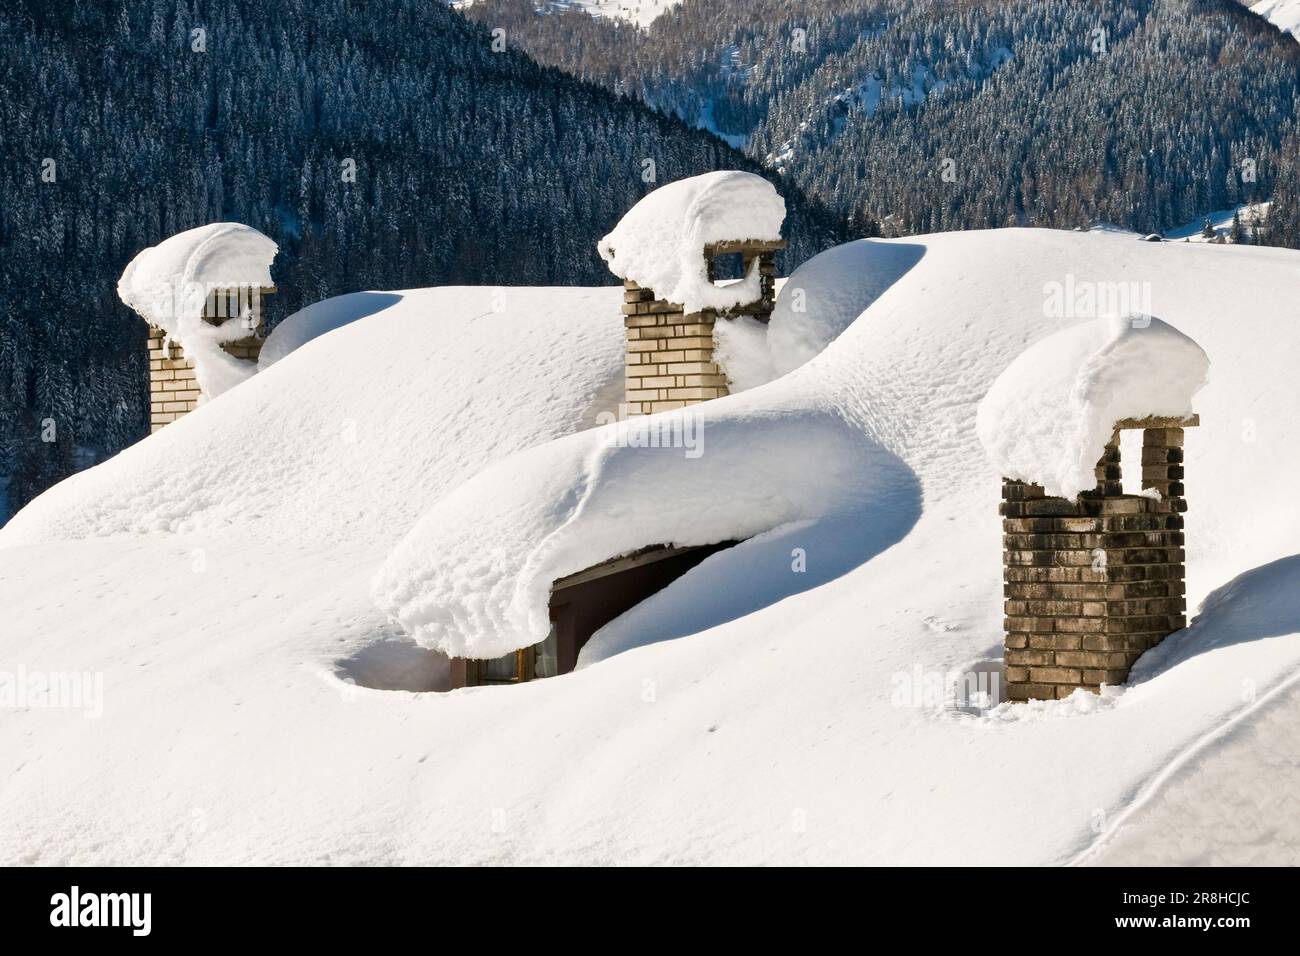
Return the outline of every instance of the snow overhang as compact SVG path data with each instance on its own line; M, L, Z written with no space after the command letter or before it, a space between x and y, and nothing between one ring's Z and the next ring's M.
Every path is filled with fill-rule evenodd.
M976 431L988 455L1003 477L1041 485L1049 495L1072 498L1096 485L1095 467L1119 424L1127 420L1136 423L1153 417L1189 421L1193 413L1192 400L1208 379L1209 359L1198 344L1169 324L1151 316L1123 316L1091 320L1052 334L1026 349L1000 374L978 407Z
M761 285L756 267L739 282L719 286L710 280L706 255L747 249L771 251L781 246L781 227L786 215L785 202L772 184L760 176L738 171L721 171L675 181L650 192L628 212L613 230L598 242L598 250L614 275L653 291L660 299L682 305L687 314L709 309L726 312L761 298Z

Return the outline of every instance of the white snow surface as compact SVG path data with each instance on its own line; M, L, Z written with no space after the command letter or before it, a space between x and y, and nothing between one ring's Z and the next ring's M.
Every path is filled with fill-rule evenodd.
M1194 341L1164 321L1148 316L1109 316L1082 322L1041 339L1015 358L994 383L979 406L975 428L991 461L1004 477L1041 484L1048 495L1072 498L1096 486L1095 468L1119 420L1152 416L1190 416L1193 398L1206 382L1210 360Z
M1215 211L1165 233L1164 237L1166 241L1212 242L1217 240L1230 241L1234 214L1239 218L1242 229L1248 236L1253 237L1259 226L1265 223L1272 205L1271 200ZM1210 221L1211 227L1214 233L1214 238L1207 238L1203 235L1205 219Z
M81 472L50 489L8 523L0 544L116 535L209 533L253 524L270 534L305 541L354 539L360 527L374 525L381 537L398 534L443 494L496 456L565 434L616 406L618 398L605 398L613 379L623 384L619 289L497 289L476 287L351 294L321 303L315 310L332 315L356 315L391 300L386 307L313 342L290 358L315 356L304 363L278 362L220 403L202 407L115 457L130 484L107 481L101 467Z
M312 304L283 319L266 338L259 353L258 371L264 370L310 341L396 303L401 297L393 293L375 292L360 292L337 296Z
M812 258L797 268L781 288L768 327L768 343L774 375L782 375L802 365L820 353L867 309L869 305L920 258L922 246L914 244L863 239L834 247Z
M181 232L139 253L127 265L116 287L122 301L184 348L187 357L193 359L203 400L214 398L256 373L256 365L230 356L219 348L221 343L243 338L251 334L244 322L233 319L217 325L202 320L205 301L212 290L245 287L267 287L273 285L270 268L279 248L273 240L251 227L237 223L214 223Z
M582 433L618 401L623 366L619 289L511 289L500 312L489 289L425 289L307 344L227 396L43 494L0 530L0 672L76 672L102 676L102 717L72 708L0 705L0 863L1062 863L1079 859L1162 810L1160 795L1225 726L1235 726L1232 766L1264 764L1285 722L1264 722L1256 705L1300 673L1300 515L1286 506L1300 458L1300 403L1292 367L1300 329L1289 317L1300 288L1297 252L1259 247L1140 243L1126 237L1015 229L906 238L918 257L824 352L785 377L704 406L703 455L688 462L678 449L604 447L625 424ZM1062 702L970 712L920 692L931 676L996 669L1002 652L999 476L975 435L976 406L1025 348L1079 320L1044 317L1043 285L1072 274L1082 281L1150 281L1156 311L1212 356L1214 375L1195 401L1203 425L1187 432L1188 600L1195 622L1141 659L1130 686ZM660 486L695 503L693 540L757 531L743 544L717 554L595 635L574 674L529 684L445 692L446 658L411 642L371 601L370 582L402 539L437 572L421 586L444 589L455 615L531 628L532 581L601 553L679 535L686 501L671 501ZM1255 838L1252 860L1294 864L1300 818L1261 799L1241 806L1229 788L1179 788L1178 807L1197 803L1197 821L1232 816L1233 828L1205 827L1205 859L1230 859L1231 845ZM427 556L439 537L483 572L482 608L469 608L467 575ZM484 508L480 548L462 542L472 525L446 505ZM752 518L725 503L735 493L754 503ZM502 527L512 510L532 532Z
M761 293L757 264L741 281L715 285L708 279L703 250L710 243L729 240L778 241L786 210L784 201L772 184L758 175L736 171L719 171L679 180L660 186L642 198L598 244L598 251L615 275L653 290L662 299L683 305L688 313L708 308L728 309L758 300Z
M1300 34L1300 0L1263 0L1255 4L1246 3L1252 11L1267 19L1280 29L1295 36Z
M687 547L743 539L796 524L867 511L869 503L894 494L893 483L907 480L891 456L821 407L766 411L759 392L753 398L667 413L667 419L634 418L519 453L482 472L437 504L396 548L375 580L376 601L420 643L453 656L489 658L542 641L549 631L548 602L552 581L655 542ZM698 456L688 456L683 448L648 448L630 435L694 415L704 439ZM701 508L697 488L719 488L717 498Z
M1110 836L1078 860L1089 865L1123 866L1247 866L1300 860L1300 773L1300 736L1293 731L1300 719L1300 681L1294 677L1247 707L1175 762L1140 796L1134 811L1118 822ZM1295 561L1281 562L1269 569L1292 574ZM1292 631L1297 625L1294 601L1287 610ZM1275 602L1285 592L1276 590L1258 596ZM1253 701L1253 688L1243 683L1243 696ZM1291 576L1285 584L1294 590L1298 582Z
M682 0L543 0L538 8L560 10L580 10L594 17L625 20L634 23L643 28L647 27L662 15L680 4Z
M727 377L730 392L734 394L770 382L776 375L769 349L769 330L768 325L751 316L739 315L716 322L714 328L714 360Z

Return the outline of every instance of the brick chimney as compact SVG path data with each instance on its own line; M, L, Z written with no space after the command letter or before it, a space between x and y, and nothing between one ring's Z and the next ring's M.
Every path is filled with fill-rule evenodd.
M195 375L193 360L186 357L182 345L173 341L165 344L164 330L151 325L148 334L148 352L150 375L150 418L151 434L195 409L202 394ZM223 351L235 358L256 365L264 339L263 303L266 296L276 291L275 286L234 288L213 291L205 302L203 320L217 327L228 321L245 322L250 335L220 345Z
M1121 419L1096 468L1098 486L1074 500L1047 496L1039 485L1004 478L1003 500L1006 687L1010 700L1065 698L1080 687L1096 693L1102 684L1123 684L1137 658L1170 634L1186 626L1183 463L1184 428L1199 425L1199 416L1184 418ZM1159 491L1160 497L1123 494L1120 431L1142 429L1141 489Z
M714 327L718 318L729 320L745 314L767 323L775 303L775 253L786 246L784 240L760 242L743 240L714 243L703 249L710 281L715 281L719 257L739 255L744 276L757 263L761 286L760 300L721 312L711 309L686 315L683 306L660 299L654 291L624 279L624 303L622 309L627 338L625 415L640 415L672 410L729 394L726 374L714 360Z

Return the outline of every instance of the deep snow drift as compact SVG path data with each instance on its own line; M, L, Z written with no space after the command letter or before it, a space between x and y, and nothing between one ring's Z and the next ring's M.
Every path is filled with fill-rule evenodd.
M396 304L401 298L399 294L380 292L359 292L337 296L312 304L283 319L266 338L259 353L258 371L264 370L313 339Z
M660 186L642 198L598 244L598 250L614 275L653 290L661 299L683 305L687 314L709 308L724 310L756 301L762 296L756 262L748 275L733 283L715 284L709 280L703 250L707 244L731 240L775 241L781 239L780 230L785 217L785 202L772 184L758 175L736 171L720 171L682 179Z
M1234 726L1229 766L1270 733L1258 706L1300 670L1300 621L1293 568L1300 518L1289 503L1300 450L1296 252L1033 230L1002 230L871 242L894 271L868 309L813 360L771 383L699 407L704 452L620 446L625 424L588 429L619 402L623 349L618 290L507 290L503 309L488 288L395 293L401 300L309 342L256 377L113 459L49 490L0 530L0 670L101 674L102 717L32 705L0 720L0 862L707 862L1056 863L1126 851L1179 767L1208 775L1211 735ZM1188 628L1139 661L1132 684L1103 696L975 711L931 693L950 673L995 672L1002 648L999 477L975 433L976 407L1026 347L1090 316L1046 314L1045 284L1149 282L1152 310L1204 348L1214 371L1194 402L1203 424L1187 434ZM445 658L415 645L371 600L371 581L414 528L408 568L440 598L416 608L435 643L452 630L485 641L511 627L529 628L535 582L588 556L680 530L676 505L652 493L661 481L728 533L743 519L755 537L714 557L595 635L573 674L522 686L444 692ZM1178 790L1206 822L1234 809L1236 830L1204 830L1221 843L1300 819L1291 787L1269 802L1230 806L1231 789ZM468 562L459 570L436 551L440 540Z
M209 294L216 289L261 288L273 285L270 268L279 248L273 240L253 228L239 223L214 223L181 232L137 254L123 271L117 288L120 299L152 325L162 329L167 339L180 343L195 364L195 376L202 392L201 402L213 398L252 376L257 367L234 358L220 349L220 344L249 336L252 330L246 322L237 320L216 325L203 320L204 306Z
M220 412L203 407L118 455L112 469L124 482L99 469L80 472L47 492L4 527L0 544L152 532L206 532L250 524L284 539L358 541L398 535L442 495L496 457L594 423L596 416L618 404L609 384L622 375L622 336L616 320L621 297L619 289L439 289L346 295L297 314L309 318L324 311L346 326L295 351L305 362L279 362L223 397ZM351 325L341 322L347 314L366 316Z
M497 463L438 503L389 557L375 582L376 601L420 643L454 656L489 658L542 641L549 631L548 603L552 581L651 544L702 545L749 538L780 527L864 513L910 483L910 475L888 452L863 437L826 408L794 408L777 415L765 409L758 391L751 400L713 417L706 409L681 409L653 422L640 417L525 451ZM691 447L648 447L650 429L700 437ZM699 489L727 489L702 509Z
M834 247L801 264L783 285L770 318L767 342L774 376L789 372L815 357L856 320L871 303L920 259L921 248L912 244L888 244L859 240Z

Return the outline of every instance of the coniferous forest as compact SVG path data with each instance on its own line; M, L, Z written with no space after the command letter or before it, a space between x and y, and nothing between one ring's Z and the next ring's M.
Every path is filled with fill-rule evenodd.
M64 4L8 0L0 26L0 197L0 484L7 478L11 512L49 485L147 435L146 325L116 298L116 280L134 253L181 230L222 219L248 223L280 243L268 316L273 321L324 297L362 289L395 289L447 284L608 284L614 281L594 250L596 241L655 184L719 168L760 168L717 139L635 102L536 64L515 50L494 51L490 31L429 0L357 4L339 0L81 0ZM790 261L797 262L844 238L841 220L782 183L789 207Z
M1297 153L1283 145L1294 132L1300 93L1300 44L1234 0L737 0L686 1L642 30L530 0L476 0L466 15L503 29L510 40L538 60L637 96L666 112L745 143L745 149L871 232L878 226L888 235L1015 225L1072 228L1106 222L1147 233L1184 225L1212 210L1276 198L1281 206L1269 244L1300 246L1295 222L1300 194L1289 188Z

